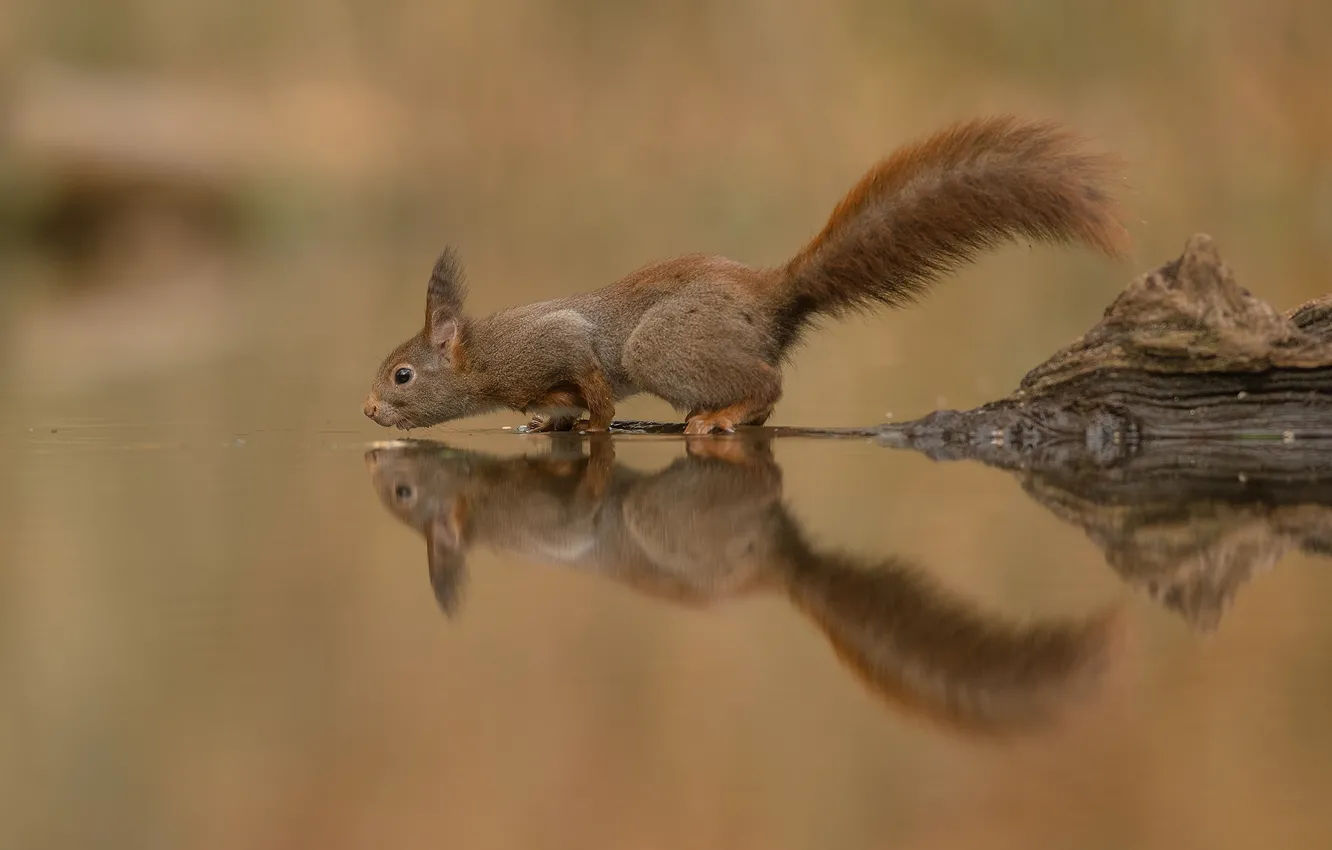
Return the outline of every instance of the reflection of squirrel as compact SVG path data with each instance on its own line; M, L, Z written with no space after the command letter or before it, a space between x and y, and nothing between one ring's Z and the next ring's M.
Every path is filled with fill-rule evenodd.
M646 391L687 412L687 433L698 434L765 422L781 394L780 366L811 320L883 304L895 306L911 302L942 275L1012 238L1052 243L1079 242L1117 256L1128 243L1104 184L1113 170L1110 158L1081 152L1072 136L1054 125L997 118L962 123L904 148L872 167L836 207L822 231L790 261L773 269L752 268L718 256L688 255L651 264L600 290L505 310L480 319L464 316L461 266L450 249L440 257L428 285L425 328L384 359L363 410L384 426L421 427L506 407L532 413L532 430L571 430L581 409L590 413L582 428L595 431L609 428L616 400Z
M782 477L765 435L720 442L689 440L689 454L656 473L641 473L615 462L610 438L593 438L590 456L583 456L580 440L556 441L549 456L503 458L426 443L370 450L365 458L384 506L427 538L431 581L441 607L450 615L458 609L467 551L476 545L597 573L651 596L686 605L706 605L755 592L782 593L820 628L849 667L873 690L900 708L915 710L958 729L999 733L1033 727L1051 719L1061 704L1081 694L1105 668L1117 633L1115 616L1104 614L1085 619L1018 625L980 611L934 586L915 570L893 558L875 562L813 548L782 502Z

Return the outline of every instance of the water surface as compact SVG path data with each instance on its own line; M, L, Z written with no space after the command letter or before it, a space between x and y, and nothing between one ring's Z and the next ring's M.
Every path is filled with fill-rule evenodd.
M687 442L676 436L557 437L454 429L377 442L358 431L151 427L51 418L56 424L9 429L5 584L6 847L133 846L803 847L1318 846L1332 825L1322 801L1332 789L1328 649L1327 496L1318 478L1198 491L1159 505L1143 494L1123 500L1094 475L1060 481L963 462L939 463L865 439L774 438L768 432Z

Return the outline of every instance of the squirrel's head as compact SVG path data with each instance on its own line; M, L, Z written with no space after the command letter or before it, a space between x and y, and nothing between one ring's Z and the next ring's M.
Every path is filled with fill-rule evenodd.
M382 361L363 408L365 415L381 425L400 428L425 427L478 412L483 407L474 391L475 376L469 372L466 348L467 321L461 312L465 291L461 266L452 249L445 249L435 265L428 284L425 326L419 333L397 347Z

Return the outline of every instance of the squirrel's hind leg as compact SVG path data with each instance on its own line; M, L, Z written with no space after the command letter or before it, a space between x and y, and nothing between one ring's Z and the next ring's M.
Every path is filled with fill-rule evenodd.
M688 411L686 433L691 435L733 430L739 425L764 423L781 395L781 376L778 367L767 361L772 345L759 318L759 308L727 293L707 293L660 303L646 314L625 343L623 362L636 387L666 400L679 409Z
M572 430L579 419L578 412L568 413L546 413L534 413L526 428L527 433L567 432Z
M780 393L780 385L770 394L760 394L720 409L703 411L691 410L688 416L684 434L689 435L701 435L718 431L732 433L737 425L763 425L770 415ZM771 370L770 366L761 362L760 367Z

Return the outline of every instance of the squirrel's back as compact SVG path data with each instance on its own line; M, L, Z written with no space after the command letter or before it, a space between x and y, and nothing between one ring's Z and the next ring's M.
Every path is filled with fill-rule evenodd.
M834 315L882 304L897 306L911 302L943 275L972 260L981 252L1022 237L1042 243L1079 243L1118 257L1127 252L1128 234L1118 220L1116 204L1108 188L1119 163L1114 157L1082 151L1078 137L1058 125L1003 116L963 122L902 148L873 166L836 207L822 231L779 271L785 304L781 317L785 348L795 341L802 324L815 314Z

